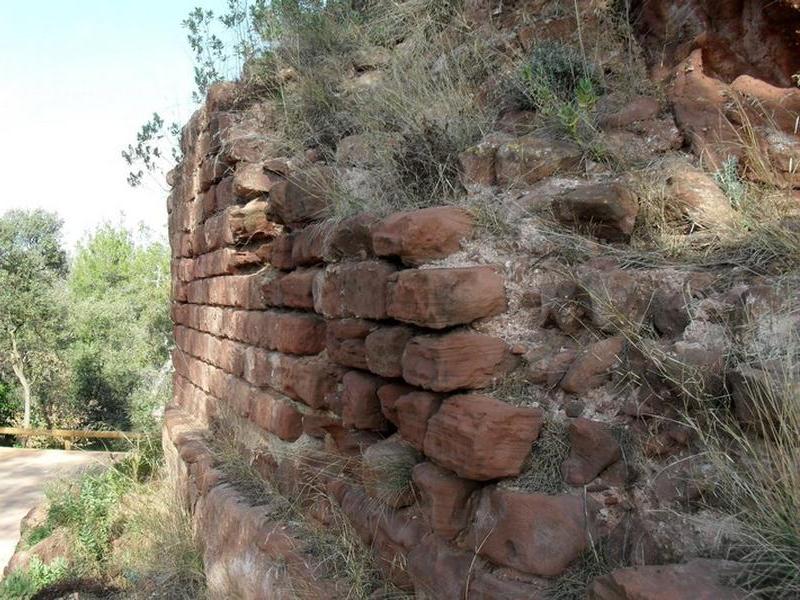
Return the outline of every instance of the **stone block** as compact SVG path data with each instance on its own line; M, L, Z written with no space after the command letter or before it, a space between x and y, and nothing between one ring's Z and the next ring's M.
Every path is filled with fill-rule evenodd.
M446 399L439 410L429 420L424 442L424 452L431 460L465 478L481 481L518 475L531 449L533 442L537 439L543 423L542 409L515 407L487 396L472 394L455 396Z
M401 271L389 279L386 306L386 315L401 321L436 329L440 329L459 324L467 324L479 319L497 315L506 310L506 297L503 276L493 267L479 266L458 268L412 269Z

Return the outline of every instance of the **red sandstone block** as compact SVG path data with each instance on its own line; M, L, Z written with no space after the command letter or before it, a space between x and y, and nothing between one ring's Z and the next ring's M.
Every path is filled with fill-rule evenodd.
M233 188L233 176L227 176L218 183L215 190L215 202L212 212L207 214L207 217L214 213L223 211L230 207L237 205L239 203L239 199L236 195Z
M394 405L393 410L396 416L394 421L404 439L416 448L422 452L429 419L439 410L442 402L442 396L434 393L420 391L404 395L397 399Z
M398 256L405 264L416 265L432 260L443 258L458 251L460 247L460 241L471 233L474 223L474 217L466 210L455 207L435 207L399 213L390 216L374 227L372 231L372 240L375 253L379 256Z
M262 346L290 354L311 355L317 354L325 348L326 342L326 321L317 315L306 313L268 311L267 316L266 327L259 332L259 338Z
M236 166L233 177L233 190L236 196L240 197L246 200L251 200L270 192L274 185L278 182L279 178L270 172L264 170L263 164L259 163L239 162Z
M538 437L543 421L542 409L514 407L487 396L472 394L451 397L444 401L441 407L429 420L424 442L424 453L438 464L453 471L461 477L482 481L518 475L533 443Z
M372 247L371 228L377 221L377 217L368 213L363 213L339 222L329 228L328 234L323 252L325 261L330 262L337 262L343 260L364 260L374 257Z
M286 391L284 383L291 364L291 357L259 348L248 346L246 353L244 379L253 385L260 387L269 387L281 391L294 398L294 395Z
M313 222L323 219L327 214L329 205L329 197L334 177L332 169L322 166L314 166L302 172L292 174L289 179L274 185L270 192L270 215L278 222L286 225L291 228L299 228Z
M338 364L354 368L367 369L367 362L365 352L365 338L378 327L377 323L361 319L341 319L328 321L326 341L326 347L329 359Z
M195 278L194 275L194 261L186 258L172 260L172 273L180 282L188 282Z
M187 301L193 304L207 304L248 309L265 309L266 305L261 295L261 277L257 274L241 275L223 276L193 281L187 285Z
M205 239L205 224L197 226L190 234L187 234L188 242L187 241L188 253L186 256L198 256L208 251L207 250Z
M224 162L213 156L209 156L201 161L198 182L200 191L205 191L214 183L218 181L229 172L229 167Z
M456 536L467 526L469 517L467 504L471 495L479 486L476 482L460 478L454 474L430 462L425 462L414 466L412 474L414 483L420 492L420 504L425 515L433 530L445 539L451 540Z
M324 262L324 252L332 226L324 224L311 224L296 233L293 239L292 248L292 262L297 266L310 266Z
M322 269L316 268L299 269L282 276L273 278L266 282L262 289L265 298L273 305L304 309L313 309L313 296L312 289L314 277Z
M276 268L283 270L293 270L296 266L292 257L292 248L294 235L289 233L284 233L275 237L272 244L272 253L270 259L272 265Z
M186 353L218 367L228 373L241 377L244 372L246 360L246 346L229 340L217 338L208 334L181 326L176 326L174 335L177 346Z
M386 295L387 283L390 276L397 268L388 263L380 261L365 261L354 263L346 263L329 266L315 277L313 284L314 307L317 312L329 318L353 317L375 319L387 318Z
M292 354L311 355L320 353L325 348L325 320L314 314L295 312L263 311L229 311L228 317L229 327L215 333L233 338L258 347Z
M261 389L254 392L251 402L250 419L260 427L276 435L285 441L295 441L303 432L302 415L291 401L271 391Z
M343 426L378 431L383 430L387 427L387 422L381 411L381 403L376 391L386 382L378 377L357 371L350 371L343 376L342 383L343 387L342 396L342 414Z
M200 209L201 214L200 219L196 221L196 225L204 221L216 212L216 202L217 188L219 184L211 186L207 191L201 192L196 201Z
M401 271L389 279L386 312L389 316L402 321L437 329L459 324L466 324L478 319L493 316L506 310L506 300L503 277L495 268L484 266L478 267L419 269Z
M406 345L413 335L413 329L403 326L385 327L371 332L364 341L364 347L366 354L366 367L374 373L386 377L400 377L402 373L402 356Z
M411 339L406 346L402 359L403 377L408 383L439 392L470 388L483 388L505 375L516 365L516 360L503 340L491 336L465 331L456 331L440 336L419 336Z
M303 415L303 420L302 424L304 433L312 437L319 438L324 438L329 429L341 429L341 418L332 413L328 412L314 411Z
M228 211L211 216L203 225L202 228L204 252L209 252L224 246L233 244L234 240L228 222L229 214Z
M263 240L271 240L281 232L280 226L268 220L266 212L267 202L260 200L253 200L242 206L233 206L211 217L203 225L205 251L211 251L224 246Z
M176 279L171 282L172 284L171 298L176 301L183 302L187 302L189 297L189 290L190 286L183 282Z
M210 140L209 152L216 154L219 153L222 148L224 142L229 131L234 127L237 122L237 118L233 113L227 112L215 112L209 117L208 126L208 133Z
M264 263L262 247L258 246L250 250L241 250L233 248L222 248L213 252L205 254L195 259L195 278L204 278L228 274L234 274L243 269L255 267Z
M397 414L395 408L398 399L403 396L420 390L409 385L402 383L390 383L380 387L377 391L381 406L381 411L386 418L393 423L397 425Z
M178 257L189 257L193 256L193 235L187 232L176 232L174 241L172 241L173 256Z

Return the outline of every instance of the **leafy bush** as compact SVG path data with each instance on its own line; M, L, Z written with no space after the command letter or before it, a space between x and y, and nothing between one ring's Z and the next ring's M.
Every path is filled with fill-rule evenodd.
M142 184L146 174L152 174L168 170L169 158L176 163L180 160L181 154L178 139L180 132L180 127L176 122L167 126L162 118L158 113L154 112L151 118L142 125L136 136L136 145L130 144L121 154L127 165L135 170L130 171L127 178L128 184L132 187L136 187Z
M48 490L49 511L45 526L51 530L60 527L67 527L73 534L77 544L76 551L88 571L99 570L108 558L112 540L119 534L121 498L135 489L137 485L150 479L158 464L158 447L156 442L146 441L126 458L98 474L88 473L75 482L62 482Z
M68 565L65 560L59 558L47 564L42 563L38 557L33 557L26 569L14 571L0 583L0 600L27 600L32 598L41 590L67 577L69 573Z
M66 528L75 545L75 555L69 564L61 558L45 568L34 561L30 570L13 572L0 586L0 599L29 598L44 588L57 587L60 593L91 591L97 588L119 589L127 595L118 597L153 597L153 591L158 590L158 597L192 600L205 598L205 581L201 551L194 537L191 520L162 466L159 441L154 437L143 442L122 460L104 471L85 474L76 481L62 482L48 489L49 512L44 523L26 533L24 542L28 547L46 538L57 528Z

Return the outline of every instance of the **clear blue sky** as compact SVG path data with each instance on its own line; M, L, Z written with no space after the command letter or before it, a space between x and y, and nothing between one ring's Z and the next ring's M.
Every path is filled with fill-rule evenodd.
M192 111L192 59L181 22L192 8L198 5L218 11L225 6L225 0L41 0L25 2L3 1L0 9L0 214L11 208L42 208L58 212L65 222L65 237L69 246L102 221L118 222L122 213L126 224L133 226L141 221L165 235L165 192L154 180L133 191L125 181L128 170L120 154L154 110L169 120L185 121Z

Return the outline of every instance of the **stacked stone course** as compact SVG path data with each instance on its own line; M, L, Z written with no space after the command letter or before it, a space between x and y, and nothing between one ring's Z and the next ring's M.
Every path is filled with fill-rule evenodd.
M234 415L260 436L260 448L243 448L253 465L283 493L302 495L307 471L290 458L299 444L315 453L354 459L360 466L346 477L333 477L322 465L314 476L374 555L385 579L417 596L447 599L545 598L547 587L600 541L626 537L616 545L621 553L647 543L621 532L617 491L630 475L619 442L607 424L584 417L578 400L566 405L569 452L562 465L563 492L545 493L501 484L523 472L548 418L542 406L509 404L487 392L519 371L524 352L526 380L578 396L605 385L627 349L622 337L574 337L590 323L597 332L613 332L612 314L642 320L647 301L628 274L602 263L587 263L576 281L555 277L541 281L531 302L539 334L535 343L521 350L476 325L509 310L508 275L504 265L446 266L476 225L470 213L458 207L440 207L403 212L382 219L366 213L337 222L324 220L329 172L316 162L279 157L271 143L234 106L235 86L219 85L185 128L182 143L184 159L170 178L174 185L168 206L173 265L175 404L168 410L163 442L203 541L210 588L218 597L291 598L291 587L276 564L291 565L292 577L302 576L317 598L347 597L341 583L314 572L309 543L289 525L272 519L267 509L251 506L228 483L215 461L209 432ZM606 213L598 236L614 239L628 235L636 216L625 190L592 187L562 197L563 221L586 220L593 200L618 199L623 209ZM385 497L380 490L381 464L387 460L411 461L413 486L398 497ZM508 144L496 156L498 180L534 171L536 165L521 164L518 149ZM597 581L593 598L631 598L618 590L637 578L617 570L613 578ZM581 297L599 281L616 304L609 309ZM573 164L572 148L554 148L560 168ZM477 150L462 159L478 165L483 155Z

